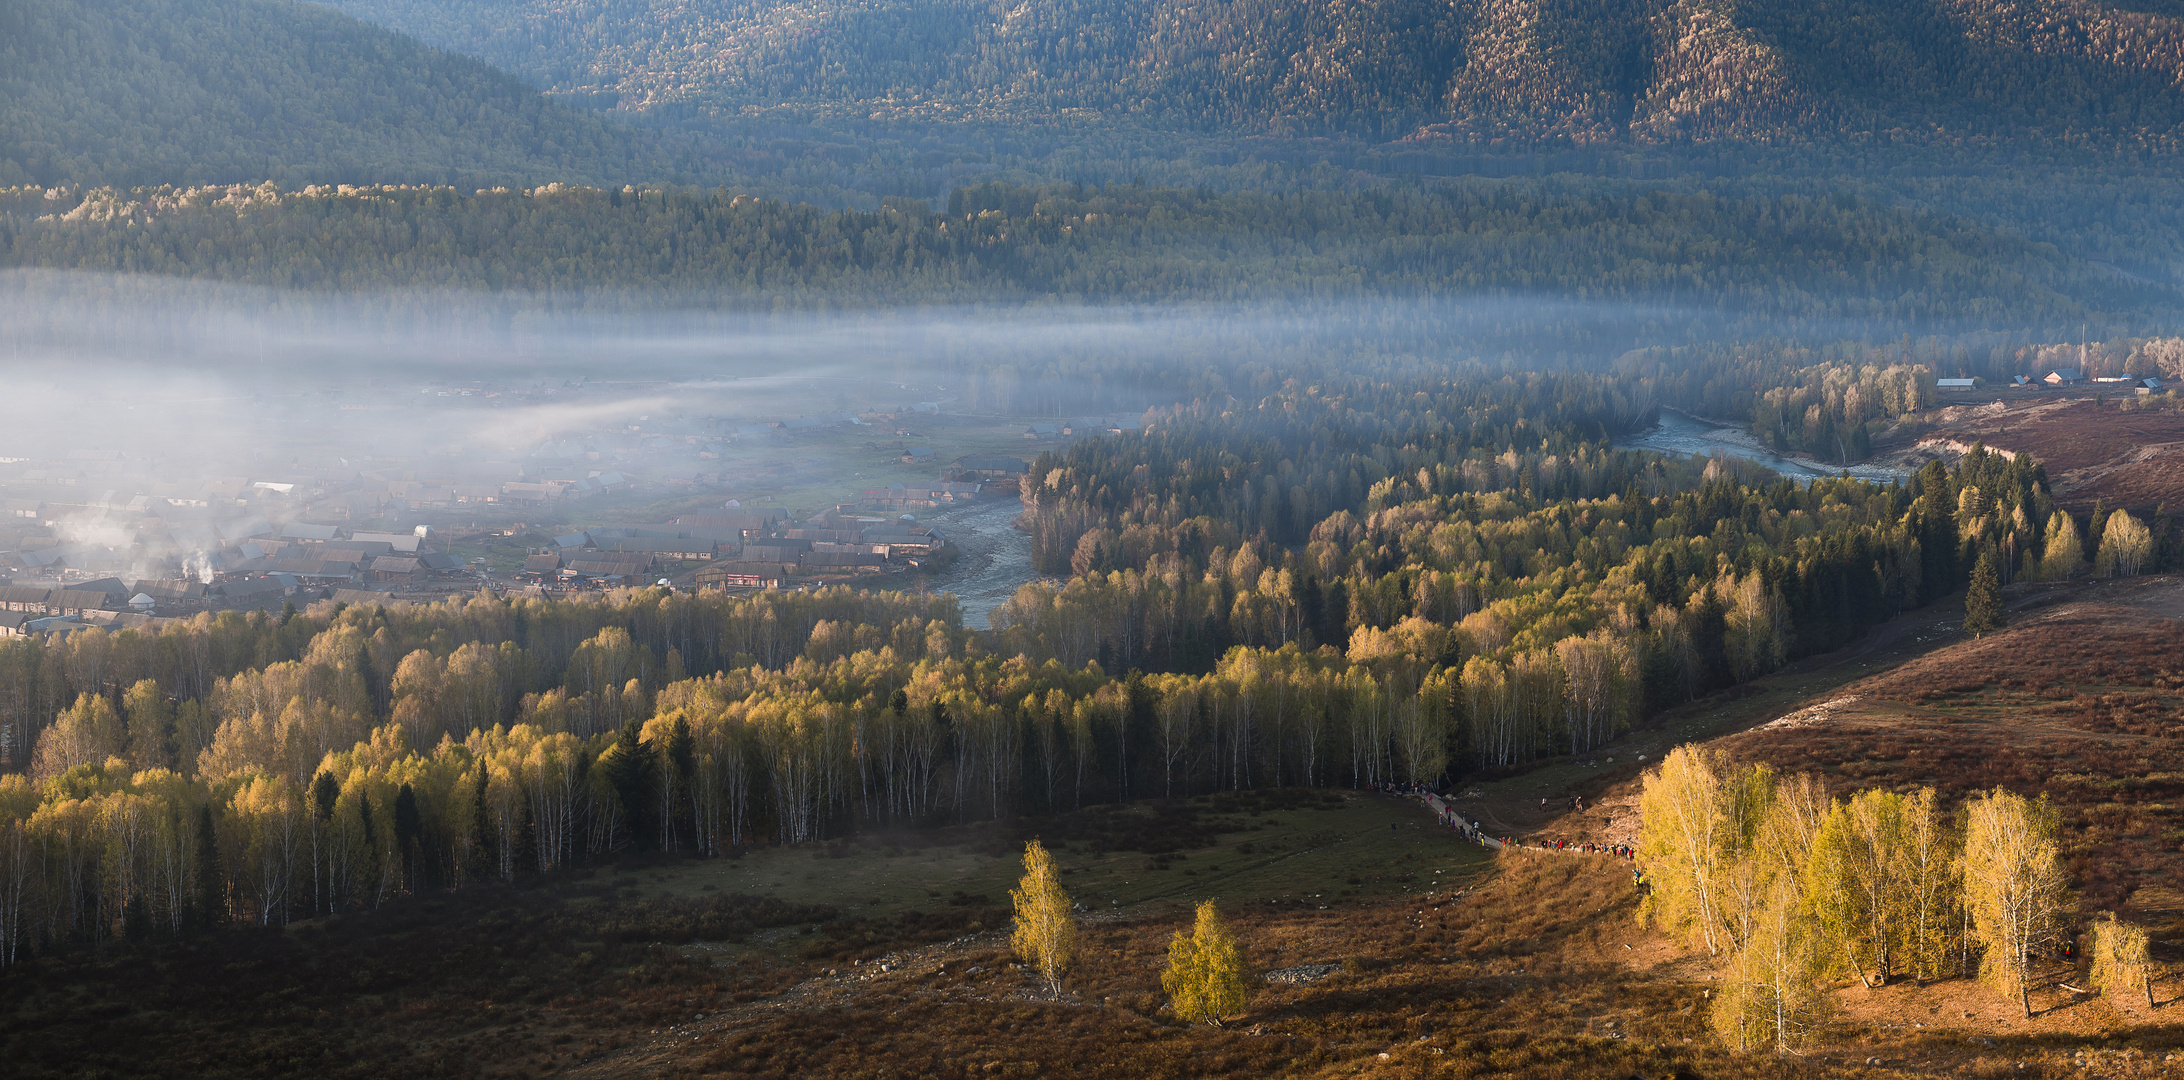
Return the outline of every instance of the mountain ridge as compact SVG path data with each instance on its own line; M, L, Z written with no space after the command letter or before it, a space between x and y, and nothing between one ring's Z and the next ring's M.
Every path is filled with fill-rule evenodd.
M695 105L727 116L805 115L908 120L1092 120L1163 127L1527 143L1794 141L1819 133L1888 142L1947 142L2020 138L2168 149L2184 143L2184 7L2165 0L2104 4L2088 0L1815 0L1452 0L1160 0L1148 5L1116 0L734 0L702 7L673 0L329 0L337 8L495 63L548 90L633 110Z

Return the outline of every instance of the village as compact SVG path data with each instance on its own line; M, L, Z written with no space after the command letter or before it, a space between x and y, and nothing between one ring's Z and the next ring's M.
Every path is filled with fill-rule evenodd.
M425 413L458 431L470 415L492 420L546 403L588 398L612 403L646 387L576 381L552 385L437 384L418 389L389 389L269 404L290 433L307 427L314 408L330 414L321 440L276 439L252 454L248 474L227 459L189 463L184 453L73 447L40 454L0 445L0 637L140 626L224 610L277 610L328 598L350 604L430 600L481 589L544 596L633 585L728 589L803 588L911 574L948 564L955 554L942 525L921 518L949 508L1016 499L1031 458L1073 437L1137 429L1136 416L1058 421L952 415L933 401L765 419L694 413L619 416L485 455L450 438L444 450L357 436L373 413Z

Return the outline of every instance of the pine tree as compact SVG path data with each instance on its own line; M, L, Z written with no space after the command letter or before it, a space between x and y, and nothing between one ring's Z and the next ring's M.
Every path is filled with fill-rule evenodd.
M605 771L605 777L621 801L630 838L642 840L649 832L639 826L637 818L649 806L658 767L656 756L641 740L641 722L632 716L623 726L615 744L607 754L602 756L600 767Z
M198 807L196 878L198 889L198 915L201 926L209 928L224 925L227 915L227 885L211 807L209 802Z
M1964 626L1966 631L1978 636L2001 628L2006 623L2000 590L1999 569L1995 553L1991 546L1983 549L1971 576L1965 603L1966 612Z
M1215 902L1210 899L1199 904L1192 933L1178 931L1169 945L1169 966L1161 980L1178 1017L1190 1023L1219 1023L1221 1018L1241 1013L1249 1004L1249 978L1242 947L1218 912Z
M1060 996L1063 976L1075 955L1077 934L1072 901L1060 882L1051 856L1036 838L1027 844L1024 856L1025 874L1011 894L1015 912L1015 929L1012 943L1016 954L1039 973L1056 999Z
M422 820L415 793L411 785L405 782L398 790L394 806L394 823L403 881L406 888L415 892L417 885L416 850L423 836Z
M464 869L464 877L468 879L483 880L492 875L497 862L488 804L489 770L481 764L475 771L470 826L469 863Z

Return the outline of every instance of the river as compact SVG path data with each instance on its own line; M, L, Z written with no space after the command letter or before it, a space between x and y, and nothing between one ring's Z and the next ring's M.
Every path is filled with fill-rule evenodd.
M1013 596L1019 587L1037 578L1032 566L1032 536L1012 526L1024 507L1017 499L1009 498L975 502L968 506L924 513L918 517L948 538L960 552L952 566L929 575L926 585L935 592L952 592L958 597L966 627L986 629L990 612Z
M1716 452L1753 461L1804 484L1815 478L1840 476L1845 470L1854 477L1883 483L1908 477L1906 470L1870 463L1838 468L1802 459L1781 456L1765 448L1747 429L1721 424L1662 407L1656 427L1615 441L1616 448L1649 450L1679 456L1710 455Z

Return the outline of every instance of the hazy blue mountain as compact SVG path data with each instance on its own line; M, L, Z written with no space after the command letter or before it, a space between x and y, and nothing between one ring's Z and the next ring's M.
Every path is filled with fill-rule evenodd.
M285 182L417 181L483 183L659 176L668 165L654 138L629 132L595 114L547 99L518 80L473 58L452 54L324 7L270 0L0 0L0 182L204 183L272 179Z

